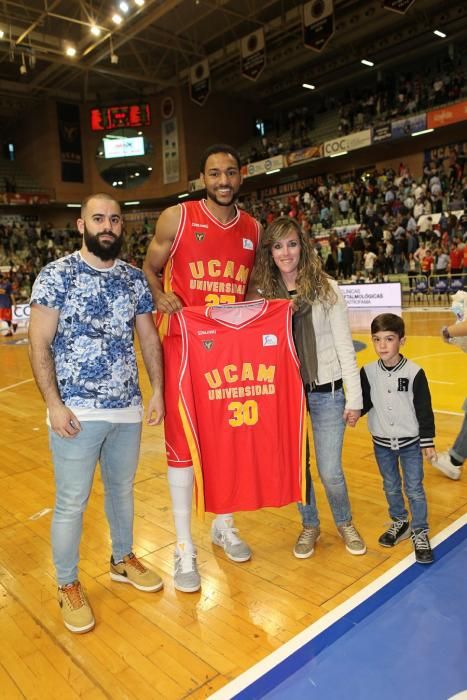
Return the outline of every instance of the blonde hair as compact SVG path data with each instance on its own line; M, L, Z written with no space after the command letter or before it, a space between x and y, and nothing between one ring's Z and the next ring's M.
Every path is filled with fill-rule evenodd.
M285 216L281 216L274 220L267 228L262 237L260 247L257 254L254 272L255 287L267 298L273 298L281 296L279 283L280 273L274 261L272 254L273 245L278 241L284 238L292 231L296 231L300 244L300 256L297 270L296 289L298 300L312 304L316 299L328 307L337 302L337 297L330 283L329 278L323 270L321 261L311 244L308 234L304 233L296 220Z

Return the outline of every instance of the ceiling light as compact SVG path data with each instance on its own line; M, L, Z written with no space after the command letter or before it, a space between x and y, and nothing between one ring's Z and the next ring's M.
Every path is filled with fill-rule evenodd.
M92 25L90 30L93 35L98 37L99 36L101 35L101 28L94 24Z
M266 172L267 175L274 174L280 172L281 169L279 168L275 169L274 169Z
M81 206L81 204L75 203L68 203L66 206L69 208L80 208Z
M134 175L135 177L139 177L140 175L140 173L139 172L135 172Z
M4 38L4 31L0 29L0 39Z
M74 57L76 54L76 48L72 46L68 46L65 51L66 55L70 57Z
M411 136L416 136L433 132L434 130L434 128L428 128L430 129L426 129L415 132L412 133Z
M140 7L144 5L145 4L145 0L135 0L135 4Z
M120 25L122 22L123 21L121 16L117 13L116 13L112 16L112 20L116 25Z
M119 8L120 8L122 12L127 13L129 10L130 9L128 3L123 1L119 3Z
M21 53L21 57L22 61L20 65L20 74L23 75L27 74L27 67L25 62L24 53Z
M347 151L343 151L343 152L335 154L332 154L328 157L332 158L339 157L347 154L348 153Z
M147 170L150 171L152 171L154 169L150 166L148 166Z
M140 203L140 201L138 200L134 201L130 201L124 202L125 207L126 206L139 205Z
M119 60L119 58L117 54L113 53L111 53L110 58L111 64L116 65L118 64Z
M315 89L315 85L306 83L304 83L303 82L302 87L310 90L314 90Z
M189 195L189 193L183 193L179 195L178 196L179 199L188 197Z
M448 36L445 33L439 30L434 30L433 33L437 36L441 38L445 38Z
M362 59L361 62L364 66L365 65L369 67L373 67L374 66L374 62L370 61L366 59Z

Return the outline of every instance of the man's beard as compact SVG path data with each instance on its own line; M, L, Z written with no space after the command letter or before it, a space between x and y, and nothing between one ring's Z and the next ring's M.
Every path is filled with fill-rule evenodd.
M89 252L93 254L101 260L104 261L109 261L117 258L123 245L123 231L120 237L109 231L98 233L100 234L90 234L85 224L84 226L84 241ZM104 235L104 232L106 236L112 236L113 240L109 243L100 241L100 237Z
M215 202L217 205L221 206L230 207L236 200L238 196L239 188L237 191L231 190L231 197L229 201L223 201L217 198L217 195L215 191L211 189L207 189L206 191L208 198Z

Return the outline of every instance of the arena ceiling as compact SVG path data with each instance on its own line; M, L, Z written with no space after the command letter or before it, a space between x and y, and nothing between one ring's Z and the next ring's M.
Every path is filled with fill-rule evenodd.
M300 91L301 82L312 82L320 88L365 75L360 58L370 58L378 68L438 49L440 40L431 33L437 27L447 34L445 42L466 40L467 4L464 0L415 0L405 15L384 9L382 0L335 0L335 33L320 53L304 48L302 30L302 3L295 0L158 0L127 0L129 10L119 27L111 20L121 0L0 0L0 91L0 117L14 118L18 111L31 108L31 100L47 97L78 101L101 101L156 94L170 86L188 84L189 68L204 58L209 58L213 91L238 96L272 106L284 105ZM264 27L267 60L265 69L255 83L241 76L239 43L243 36ZM74 58L68 57L64 51L71 45L77 50ZM101 29L100 37L93 35L90 30L94 23Z

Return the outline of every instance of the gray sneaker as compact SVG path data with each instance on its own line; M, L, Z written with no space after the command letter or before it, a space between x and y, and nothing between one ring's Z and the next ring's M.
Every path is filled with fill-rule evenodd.
M354 555L362 555L366 553L366 546L362 538L351 522L349 524L340 526L337 528L340 535L343 539L348 552Z
M211 530L212 542L216 545L222 547L228 558L235 562L247 562L251 557L251 550L249 546L237 536L238 529L233 527L222 529L217 528L215 520L213 521Z
M320 531L319 527L311 526L304 526L298 538L293 550L293 553L295 557L302 559L311 557L314 551L315 543L320 539Z
M174 558L174 585L176 589L182 592L195 592L199 590L201 586L201 581L197 567L197 553L195 548L182 545L177 545L175 549Z
M450 457L449 452L442 452L437 454L437 457L431 460L432 465L443 473L450 478L454 480L459 480L462 472L462 467L454 465L451 461Z

